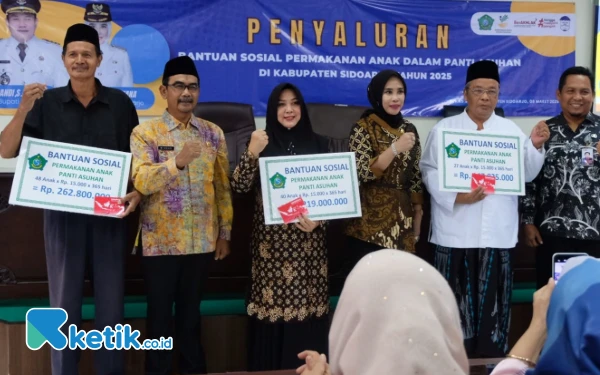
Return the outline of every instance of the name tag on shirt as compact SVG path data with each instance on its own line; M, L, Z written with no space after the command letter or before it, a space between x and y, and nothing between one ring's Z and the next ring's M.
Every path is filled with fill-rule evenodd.
M163 151L172 151L174 150L174 146L158 146L158 150Z
M594 162L594 149L590 147L583 147L581 153L582 151L582 156L581 160L582 166L586 167L593 166Z

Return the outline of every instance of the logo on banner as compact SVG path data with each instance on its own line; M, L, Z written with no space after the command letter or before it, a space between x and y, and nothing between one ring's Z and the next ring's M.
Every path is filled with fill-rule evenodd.
M569 17L565 16L564 16L560 18L560 28L561 30L566 32L567 31L570 29L570 23L571 21Z
M38 170L42 171L47 163L47 160L40 154L38 154L28 159L29 168L31 169Z
M555 14L550 13L504 12L478 12L471 15L471 29L476 35L491 36L553 36L562 37L575 35L575 16L567 13Z
M286 177L277 172L270 179L270 181L274 189L280 189L285 188Z
M553 18L541 18L538 22L538 28L556 28L558 24L557 20Z
M533 19L528 19L530 20L524 19L515 20L513 23L513 26L519 28L531 28L536 26L538 21L537 17Z
M508 25L508 23L506 22L508 19L508 15L504 15L499 17L500 23L497 25L502 28L506 28Z
M457 158L459 157L460 149L456 144L452 143L445 148L447 153L448 158Z
M479 18L478 21L480 30L491 30L494 20L493 18L486 14L485 15Z

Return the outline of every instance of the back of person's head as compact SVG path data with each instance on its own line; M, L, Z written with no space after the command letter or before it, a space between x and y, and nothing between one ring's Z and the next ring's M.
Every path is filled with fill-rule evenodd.
M330 364L333 375L425 374L469 374L468 360L463 344L463 338L458 308L453 293L446 281L436 269L415 255L400 250L380 250L364 256L348 276L338 303L330 332Z
M547 340L535 370L528 372L535 375L550 374L575 374L600 375L600 260L589 257L570 258L565 266L562 275L553 292L547 314Z

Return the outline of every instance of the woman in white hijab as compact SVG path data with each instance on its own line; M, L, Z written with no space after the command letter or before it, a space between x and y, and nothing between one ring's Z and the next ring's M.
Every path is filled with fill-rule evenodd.
M374 252L362 258L349 275L338 303L329 335L330 345L330 360L329 368L332 375L368 375L405 374L436 375L440 374L469 375L469 363L464 347L458 308L452 291L444 278L437 270L415 255L402 251L386 249ZM301 358L310 356L311 361L297 370L299 374L325 374L317 353L305 352L300 354Z

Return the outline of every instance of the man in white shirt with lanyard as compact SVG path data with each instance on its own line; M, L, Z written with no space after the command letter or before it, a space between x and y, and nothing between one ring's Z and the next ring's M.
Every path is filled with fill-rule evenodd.
M549 135L548 127L541 123L535 126L529 139L514 122L499 116L494 111L499 98L500 82L498 67L493 61L479 61L468 67L466 83L463 94L468 106L463 113L441 120L429 134L420 164L423 180L431 196L431 241L435 246L435 266L448 281L454 292L459 306L466 348L470 358L487 357L503 357L507 351L511 304L513 275L511 250L517 245L519 224L518 211L518 195L485 194L483 188L479 187L469 193L443 192L439 190L438 180L440 175L437 161L439 128L470 130L517 135L522 139L525 173L527 183L535 178L543 166L545 152L543 146Z

